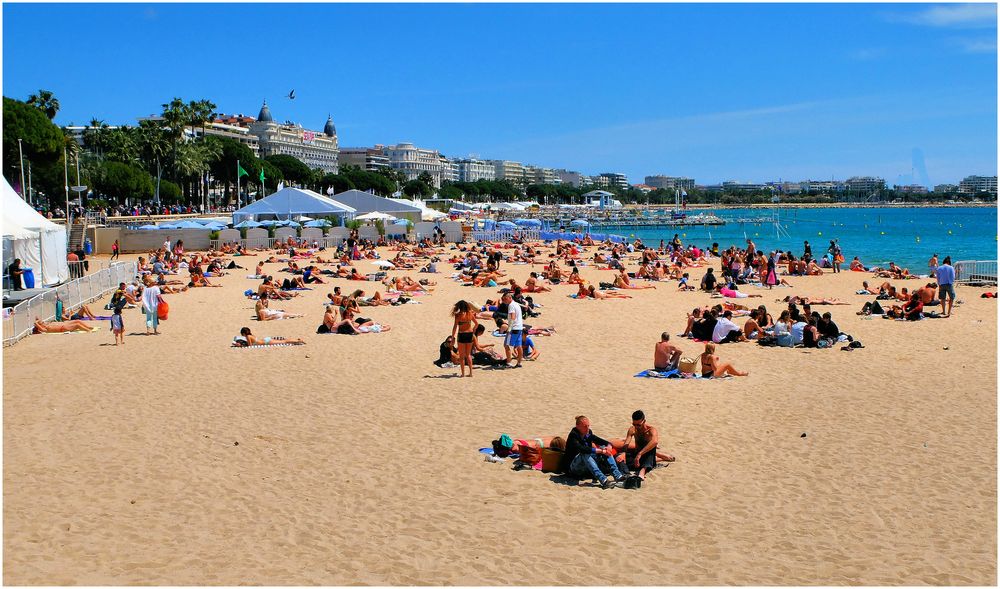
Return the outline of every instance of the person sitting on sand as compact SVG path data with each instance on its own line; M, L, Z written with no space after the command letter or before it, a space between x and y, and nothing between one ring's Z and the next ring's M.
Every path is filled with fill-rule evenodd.
M650 288L655 289L657 285L644 285L632 284L627 273L624 268L621 268L614 279L614 287L622 289L648 289Z
M725 343L745 341L747 340L739 326L732 321L733 313L727 309L717 321L712 334L712 341L716 343Z
M654 371L663 372L677 369L680 358L682 354L681 350L670 342L670 335L666 332L662 332L660 341L655 344L654 349Z
M302 314L296 314L288 313L282 310L273 310L269 308L269 298L267 292L261 294L259 299L255 305L255 309L258 320L262 321L279 320L290 318L295 318L302 317Z
M657 449L659 438L656 428L648 424L642 410L635 410L632 415L632 423L625 436L624 453L624 461L619 455L619 464L623 465L622 472L627 475L634 472L639 479L639 485L644 481L647 472L655 468L657 460Z
M726 375L739 376L748 376L750 372L741 372L735 369L731 363L722 363L719 358L715 354L716 346L712 343L706 343L704 352L700 357L703 378L721 377Z
M941 303L935 298L938 291L936 283L931 282L914 292L920 297L921 301L925 307L933 307L938 305Z
M97 317L92 313L87 305L81 305L74 311L63 311L63 314L59 321L81 320L97 320Z
M77 320L73 320L58 322L44 322L36 317L33 332L36 333L55 333L78 332L91 332L99 330L95 327L88 326L84 321Z
M756 309L752 309L749 316L742 329L745 340L757 340L763 330L757 321L760 312Z
M631 299L632 296L614 290L602 291L597 289L592 285L586 286L586 296L597 300L616 299ZM581 284L581 291L583 287Z
M336 327L335 332L341 334L356 335L366 333L377 333L389 331L391 327L390 325L377 323L370 319L360 318L355 319L353 307L341 308L342 321Z
M273 336L260 338L252 335L251 330L247 327L243 327L240 331L240 335L234 338L233 343L233 347L244 347L256 345L271 346L276 345L289 344L302 345L306 343L300 339L289 339L279 336Z
M326 307L321 325L317 329L317 334L326 334L331 333L335 330L337 323L337 307L333 305L327 305Z
M286 300L299 295L297 292L288 292L280 290L274 285L272 276L266 276L258 289L258 296L262 296L266 293L270 298Z
M552 289L538 283L539 277L536 272L531 272L529 277L526 281L522 290L526 293L533 293L548 292ZM573 270L579 277L578 269L575 266Z
M459 364L459 358L457 348L455 345L455 339L453 336L449 336L441 344L439 348L439 358L432 363L440 368L446 367L447 364Z
M569 278L566 279L567 284L576 284L581 285L585 283L585 282L579 272L579 267L574 266L570 274Z
M576 424L567 437L565 450L560 465L560 470L578 476L592 476L605 490L614 487L616 481L624 480L627 476L620 472L613 457L614 452L609 442L595 434L590 429L590 420L585 416L581 415L576 417ZM611 471L611 476L605 476L600 468L599 463Z

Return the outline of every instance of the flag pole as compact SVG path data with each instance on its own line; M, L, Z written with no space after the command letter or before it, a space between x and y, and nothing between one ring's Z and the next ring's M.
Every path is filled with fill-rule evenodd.
M237 208L242 208L242 203L240 191L240 176L239 172L240 168L240 163L237 159L237 177L236 181L237 199Z

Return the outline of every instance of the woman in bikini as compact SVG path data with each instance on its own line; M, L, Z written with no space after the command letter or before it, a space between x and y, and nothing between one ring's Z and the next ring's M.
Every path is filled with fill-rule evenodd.
M538 276L536 272L531 272L529 277L526 281L522 291L528 293L538 293L551 291L551 289L545 286L537 284ZM578 279L579 277L578 269L574 267L573 272Z
M468 365L470 378L472 374L472 351L476 328L479 324L476 318L476 313L472 305L464 300L460 300L454 306L451 313L454 318L452 337L456 338L457 343L460 369L460 378L465 376L464 367Z
M597 300L604 300L612 298L621 299L629 299L633 296L615 291L603 291L597 290L592 284L586 288L587 296L588 296ZM583 287L581 284L581 290Z
M280 310L273 310L268 307L269 302L267 293L262 293L258 301L254 307L259 321L279 320L289 318L293 318L302 317L302 314L293 314Z
M741 372L735 369L731 363L722 363L714 353L716 348L714 343L707 343L705 346L705 351L700 357L702 368L702 378L721 377L726 375L739 376L748 376L750 372Z
M37 333L54 333L77 332L90 332L97 331L98 328L88 326L84 321L76 320L57 322L43 322L36 317L33 330Z
M300 339L287 339L280 336L273 336L260 338L252 335L251 330L247 327L243 327L240 332L240 336L234 338L234 347L245 347L255 345L263 345L268 346L288 344L302 345L306 343Z
M619 271L619 274L614 277L614 284L617 288L626 289L655 289L656 285L634 285L630 283L629 278L624 268Z

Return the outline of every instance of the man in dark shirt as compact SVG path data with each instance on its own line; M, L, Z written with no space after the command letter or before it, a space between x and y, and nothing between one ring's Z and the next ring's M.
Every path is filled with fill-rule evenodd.
M621 473L616 464L610 442L599 437L590 430L590 420L583 415L576 417L576 425L568 435L561 467L564 472L584 477L590 475L601 484L602 488L612 488L616 481L625 480L625 475ZM604 464L609 468L611 475L604 475L598 463Z
M839 337L840 333L839 327L832 321L832 316L830 312L827 312L822 315L822 319L819 323L819 330L822 336L822 337L836 339Z
M701 285L702 290L709 292L714 292L717 284L717 279L713 272L713 268L708 268L706 273L702 280Z

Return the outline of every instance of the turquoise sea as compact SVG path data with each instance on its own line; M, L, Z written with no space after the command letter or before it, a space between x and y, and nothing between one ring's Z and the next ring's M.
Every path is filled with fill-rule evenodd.
M658 246L660 238L669 241L677 232L685 244L693 242L702 247L717 241L722 249L732 245L745 245L745 237L752 238L761 250L781 249L801 255L805 239L809 241L816 256L825 253L831 239L838 239L847 262L857 255L866 266L887 264L890 260L917 273L926 273L928 259L936 252L942 258L950 255L953 261L966 260L997 260L997 209L993 207L964 207L951 206L931 208L855 208L751 209L728 209L711 211L728 220L725 226L672 228L628 227L605 228L594 225L592 232L605 231L629 237L640 237L646 245ZM730 219L769 217L776 212L782 231L778 238L773 224L737 223Z

